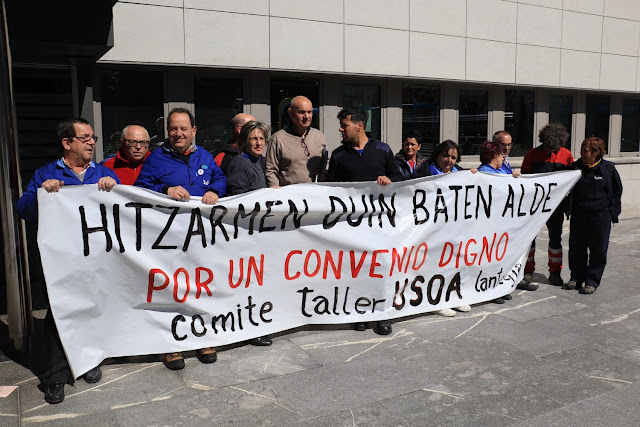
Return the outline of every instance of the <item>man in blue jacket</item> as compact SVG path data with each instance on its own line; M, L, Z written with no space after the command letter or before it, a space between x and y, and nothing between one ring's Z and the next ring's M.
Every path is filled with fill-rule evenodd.
M113 171L95 163L92 160L97 139L89 122L81 117L60 122L57 127L57 137L63 148L63 156L58 160L37 169L17 204L17 211L20 217L28 221L36 221L38 217L37 190L41 187L50 193L56 193L64 186L90 184L97 184L100 191L110 191L119 180ZM62 347L51 310L48 310L44 323L45 359L44 366L36 373L41 382L41 386L45 391L45 400L52 405L64 401L64 383L73 384L74 380ZM102 376L100 368L96 367L82 376L89 383L98 382ZM48 302L48 297L45 289L45 296Z
M180 108L173 108L167 118L168 140L159 149L152 151L143 166L140 174L134 185L163 193L177 200L189 200L191 196L201 196L204 204L215 204L219 197L225 196L226 190L226 178L223 172L215 163L213 156L205 149L196 145L194 141L197 129L194 116L188 109Z
M227 180L223 172L216 164L212 155L205 149L196 145L194 141L197 129L195 125L195 118L189 110L184 108L173 108L167 118L168 140L159 148L151 152L145 161L139 176L134 185L163 193L179 201L187 201L192 196L201 196L203 203L212 205L225 195ZM164 363L167 368L174 370L184 369L185 363L180 352L165 354ZM215 348L209 347L197 350L198 359L203 363L212 363L216 361L217 357Z

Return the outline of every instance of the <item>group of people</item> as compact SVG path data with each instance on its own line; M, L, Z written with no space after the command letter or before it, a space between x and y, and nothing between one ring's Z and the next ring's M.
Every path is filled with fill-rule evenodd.
M460 148L449 139L437 145L428 159L420 154L421 135L413 130L404 135L401 151L395 155L386 143L370 138L366 131L368 114L360 108L345 108L337 115L342 144L328 156L326 140L322 132L312 127L313 107L309 98L298 96L293 98L287 111L291 121L287 126L271 135L269 126L242 112L231 119L232 137L219 153L210 153L195 143L197 129L194 116L188 109L174 108L167 116L167 138L159 148L151 151L149 134L143 126L129 125L122 130L119 151L99 165L92 161L97 139L89 122L80 118L63 121L57 126L57 136L63 150L62 158L37 170L17 205L18 214L26 220L37 220L37 188L43 188L48 192L58 192L63 185L97 184L99 190L110 191L115 184L133 185L153 190L179 201L189 200L193 196L201 197L202 204L215 204L221 197L241 194L257 189L320 181L337 182L357 182L374 181L382 187L397 181L460 171ZM568 169L580 169L583 175L565 205L558 208L547 223L550 235L549 262L551 284L563 284L559 274L562 267L561 233L563 216L571 210L570 260L571 278L564 286L568 289L580 289L581 293L593 293L599 284L605 266L610 225L619 216L622 187L618 173L612 163L602 159L605 152L604 143L600 138L589 138L582 143L581 158L574 163L570 151L562 147L569 136L561 125L550 124L540 131L540 146L527 153L522 164L522 174ZM74 383L50 310L45 320L48 360L47 366L37 374L45 391L45 401L59 404L64 398L64 383ZM509 164L508 155L512 145L511 134L501 130L482 145L480 156L482 164L473 171L519 175ZM538 286L532 283L534 240L520 289L535 290ZM181 352L164 355L164 363L170 369L177 370L185 367ZM213 363L217 360L216 348L210 347L197 350L197 357L203 363ZM390 320L376 321L373 328L377 334L386 335L392 332ZM97 366L82 376L88 382L98 382L103 374ZM248 341L251 345L268 346L273 342L267 335ZM354 330L365 331L367 323L355 323ZM447 309L439 313L446 316L455 315L455 310ZM512 298L508 295L493 302L501 303ZM468 312L471 307L464 305L455 309Z

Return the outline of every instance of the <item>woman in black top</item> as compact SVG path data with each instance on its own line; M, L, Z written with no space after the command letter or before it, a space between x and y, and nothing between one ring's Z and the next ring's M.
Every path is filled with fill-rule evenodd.
M421 133L412 130L407 132L403 139L402 149L395 155L395 158L399 168L405 180L413 179L415 171L419 169L422 164L428 160L419 151L421 147Z
M599 286L605 267L611 227L611 223L617 223L621 210L622 183L614 164L603 159L606 150L603 139L591 137L584 140L581 146L581 158L572 164L572 168L582 170L582 175L572 191L569 248L569 265L571 272L571 279L562 287L566 289L578 289L581 294L593 294Z

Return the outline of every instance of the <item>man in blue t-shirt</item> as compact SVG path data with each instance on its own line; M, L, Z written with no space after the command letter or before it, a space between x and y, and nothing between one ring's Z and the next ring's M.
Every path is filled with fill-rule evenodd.
M505 130L502 130L495 132L492 138L492 142L497 142L501 144L503 148L503 152L504 158L502 166L498 170L502 173L507 174L511 174L515 177L519 176L520 172L518 171L514 174L509 161L509 154L511 149L513 145L512 138L511 134Z

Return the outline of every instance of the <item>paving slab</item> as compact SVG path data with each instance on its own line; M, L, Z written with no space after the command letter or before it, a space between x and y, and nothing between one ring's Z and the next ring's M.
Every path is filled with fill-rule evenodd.
M514 290L512 300L502 305L484 303L451 318L428 314L393 320L393 335L381 337L369 330L357 333L348 325L315 325L275 334L272 347L254 347L241 343L219 348L217 363L204 365L190 352L186 352L186 369L177 372L166 370L159 355L109 359L103 365L103 379L95 385L80 381L66 388L66 400L58 405L46 405L34 374L26 367L30 359L8 352L0 353L0 385L15 385L19 388L0 402L0 426L174 426L233 425L329 427L340 426L633 426L640 425L640 290L636 282L640 260L640 219L621 221L612 232L609 261L601 286L595 294L587 296L550 285L547 280L546 229L538 234L534 280L541 285L536 292ZM563 231L565 267L562 276L568 281L568 222ZM0 318L0 341L6 340L6 327Z

